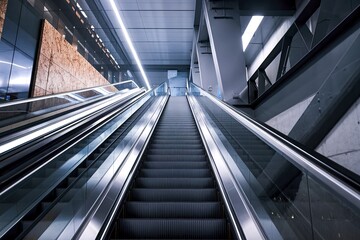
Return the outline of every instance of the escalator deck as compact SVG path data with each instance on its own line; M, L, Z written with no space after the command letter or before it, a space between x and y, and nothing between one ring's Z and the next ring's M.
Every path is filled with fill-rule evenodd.
M141 239L229 239L229 233L223 207L206 153L187 101L186 97L171 97L162 115L150 141L149 145L142 159L142 163L130 189L111 234L110 238Z

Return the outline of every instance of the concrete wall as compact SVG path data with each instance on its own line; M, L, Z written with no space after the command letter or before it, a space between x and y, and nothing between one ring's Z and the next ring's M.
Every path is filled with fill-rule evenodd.
M340 164L349 169L360 175L360 166L359 162L360 158L360 99L358 99L356 103L347 112L317 148L316 151Z
M8 0L0 0L0 39L1 37L1 36L4 24L5 19L5 15L7 7L7 4Z
M38 66L36 70L34 91L31 95L35 97L86 88L108 84L110 83L70 44L69 44L55 28L53 28L49 22L45 21L42 37L38 62Z
M267 121L266 122L268 125L287 135L288 135L295 125L298 120L304 112L309 105L312 100L314 96L315 95L313 95L296 104L288 109L284 111Z

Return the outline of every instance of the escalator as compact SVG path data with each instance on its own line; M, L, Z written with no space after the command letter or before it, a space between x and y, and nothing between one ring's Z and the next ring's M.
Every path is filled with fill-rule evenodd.
M200 129L210 128L213 132L212 136L221 150L223 155L229 154L225 161L235 180L243 190L252 208L252 215L256 218L265 238L276 239L356 239L360 232L360 199L359 195L360 183L358 176L351 175L340 166L330 165L331 160L302 147L285 136L279 134L261 123L242 113L237 111L215 98L192 83L191 103L195 105L204 116L205 127ZM198 121L202 119L195 114L195 119Z
M217 184L214 178L202 141L185 96L170 98L156 127L146 151L141 160L141 164L124 203L112 228L109 238L142 239L154 238L159 239L179 239L183 238L190 239L227 239L231 237L223 206L222 200L218 193Z
M64 111L58 116L53 115L45 117L43 116L47 114L36 116L41 118L41 120L32 118L19 122L15 121L15 125L19 124L19 128L13 129L9 126L5 127L11 129L12 133L6 132L0 132L0 191L4 190L16 181L16 179L42 164L47 159L56 155L60 148L64 148L79 140L88 132L100 125L100 121L106 121L106 116L110 117L126 109L143 96L143 91L136 89L132 91L128 91L127 94L114 94L107 98L96 102L90 101L86 101L80 104L75 104L76 108L71 109L71 112L68 108L60 109ZM53 103L54 97L47 97L41 101ZM33 104L32 99L30 99L28 104ZM44 108L45 112L49 109ZM30 120L34 122L26 122Z
M118 128L101 144L78 165L69 172L63 172L63 179L54 188L49 190L36 205L21 218L4 236L5 239L20 239L24 238L31 239L39 238L51 225L43 224L44 220L48 222L51 219L60 216L64 209L71 209L71 199L76 199L76 194L82 191L81 188L88 183L89 180L104 163L109 156L125 137L134 126L139 119L150 107L155 99L150 99L143 104L133 115ZM15 202L31 192L31 189L36 189L37 186L41 186L53 173L58 172L65 165L72 154L67 153L68 157L53 161L46 166L40 169L32 179L22 186L22 188L6 199L8 208L10 211L14 208L12 202ZM86 144L81 142L73 147L74 155L78 149L86 146ZM89 136L89 140L93 139L97 137L97 130ZM1 208L5 207L5 199L1 199L0 204ZM104 128L109 128L113 122L109 122Z
M350 185L326 169L315 165L315 157L270 134L258 125L239 113L232 113L227 106L200 89L189 93L187 97L168 97L167 87L163 86L161 94L154 90L154 94L137 102L137 107L129 106L126 114L117 116L97 127L93 135L89 135L39 169L10 192L0 193L0 232L7 221L14 224L4 237L8 239L152 239L356 239L360 232L360 197L357 185ZM93 141L98 141L91 150L87 149ZM65 171L64 165L74 164ZM85 156L75 160L78 154Z

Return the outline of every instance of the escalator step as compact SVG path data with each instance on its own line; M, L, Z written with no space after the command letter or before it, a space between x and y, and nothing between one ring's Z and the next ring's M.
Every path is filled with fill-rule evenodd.
M200 144L202 143L200 138L198 139L191 140L187 139L175 139L159 140L152 140L151 143L156 144L178 144L176 143L181 144Z
M203 147L203 145L199 144L186 144L174 143L156 144L152 143L151 145L150 143L150 148L153 149L202 149Z
M122 236L126 238L150 238L163 239L167 238L176 239L183 239L187 238L198 239L200 238L205 239L223 239L226 235L226 223L224 219L200 219L202 220L194 219L121 219L119 222L120 229L119 231Z
M167 136L171 135L172 136L176 136L180 138L183 136L192 136L197 137L198 135L199 134L195 131L189 131L191 130L186 131L182 131L178 130L175 128L176 126L173 127L176 129L170 130L156 130L156 136Z
M179 138L178 136L164 135L162 136L158 135L154 135L153 138L153 140L178 140ZM200 136L198 135L194 136L184 135L185 136L181 136L181 140L201 140Z
M142 178L140 177L136 179L136 187L143 188L209 188L214 187L213 179L211 178Z
M149 201L153 202L166 201L177 202L181 201L188 202L215 201L217 200L216 190L212 188L210 189L165 189L135 188L131 190L131 194L130 199L133 201Z
M185 155L203 155L205 154L205 150L203 149L151 149L151 147L148 151L148 154L155 154L172 155L176 155L180 154Z
M166 131L177 132L182 133L180 132L188 131L197 132L196 125L181 126L183 125L180 123L175 123L175 124L164 126L160 125L157 129L157 131Z
M185 161L179 162L171 161L173 162L159 161L149 161L143 163L143 167L147 168L162 169L201 169L206 168L208 167L207 162L203 161L197 161L199 162L193 161L189 161L191 162Z
M146 160L149 161L185 161L183 160L190 161L204 161L206 160L206 156L204 155L181 155L183 154L175 155L164 155L160 154L156 155L152 154L149 154L146 156Z
M130 218L188 218L221 218L221 204L218 202L202 202L200 203L196 202L192 203L186 202L160 202L162 203L154 202L129 202L125 204L126 212L126 216Z
M185 171L180 171L176 169L141 169L140 174L140 176L145 177L167 177L171 178L172 177L176 178L183 177L194 177L192 178L200 177L198 178L207 177L212 177L211 173L209 169L189 169Z
M158 123L142 160L140 168L127 197L117 223L116 231L113 237L119 237L126 239L226 239L227 224L211 170L201 138L186 99L187 98L170 98L168 103Z

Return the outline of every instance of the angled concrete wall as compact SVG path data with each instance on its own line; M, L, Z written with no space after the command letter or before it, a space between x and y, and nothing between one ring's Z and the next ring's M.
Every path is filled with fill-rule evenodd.
M313 95L298 103L286 110L280 113L276 116L265 122L267 123L268 125L287 135L288 135L295 125L298 120L304 112L309 105L314 96L315 95Z
M357 172L355 173L360 174L360 166L359 162L360 158L360 99L358 99L356 103L353 105L321 143L317 148L316 151L329 158L352 171Z

